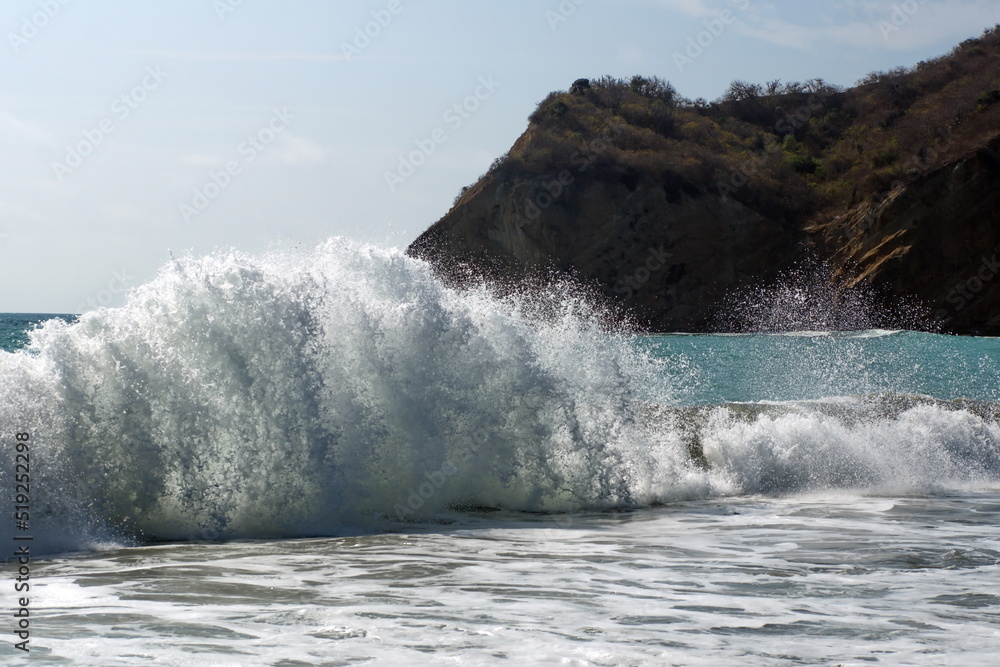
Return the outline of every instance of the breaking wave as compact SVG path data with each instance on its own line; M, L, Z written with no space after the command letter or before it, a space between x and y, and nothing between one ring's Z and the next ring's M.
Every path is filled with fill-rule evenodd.
M944 402L917 397L858 397L816 402L685 407L674 400L677 388L697 381L697 372L682 357L658 358L602 324L600 314L569 287L555 288L547 294L498 299L485 288L457 291L444 286L425 263L396 252L334 239L309 253L256 256L234 253L170 262L153 281L130 292L127 306L89 312L72 324L53 320L32 333L30 346L16 353L0 353L0 428L3 488L13 489L15 432L31 433L31 526L40 549L89 549L104 542L324 535L359 529L382 529L434 517L452 509L489 508L551 512L639 506L717 495L796 492L834 488L921 491L997 484L1000 479L1000 429L994 403ZM5 539L16 530L11 518L2 525Z

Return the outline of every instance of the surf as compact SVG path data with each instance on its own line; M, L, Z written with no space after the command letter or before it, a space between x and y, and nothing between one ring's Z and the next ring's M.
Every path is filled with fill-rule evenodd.
M33 522L40 547L55 551L167 540L301 537L383 529L469 508L545 512L641 507L689 499L751 494L781 494L833 488L915 490L997 485L1000 476L996 411L961 403L915 400L887 409L888 398L845 397L847 408L796 401L775 406L685 405L685 389L699 382L699 369L682 354L657 355L626 331L614 328L582 292L563 284L545 292L498 297L487 285L460 290L444 286L425 263L394 251L335 238L311 251L251 255L233 252L171 261L152 281L129 292L126 306L93 311L70 323L54 320L32 332L26 349L0 355L0 424L4 451L3 484L13 480L13 432L32 433Z

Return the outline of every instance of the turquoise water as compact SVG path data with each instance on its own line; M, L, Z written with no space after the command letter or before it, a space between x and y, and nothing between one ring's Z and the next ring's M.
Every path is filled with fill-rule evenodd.
M707 335L669 334L634 337L635 348L665 359L683 359L693 373L691 382L679 396L681 402L692 405L731 402L808 400L829 397L893 392L926 395L945 400L964 399L1000 401L1000 339L950 336L920 332L875 330L855 332L810 332L771 334ZM70 314L0 314L0 350L14 352L28 344L28 331L53 318L71 322L78 317Z
M37 325L51 319L56 318L69 322L75 320L75 315L56 314L0 313L0 350L11 352L23 348L28 342L28 332Z
M997 476L1000 458L995 439L1000 383L1000 340L899 331L795 332L782 334L634 336L605 329L595 309L568 287L499 300L484 288L458 292L442 285L426 265L392 251L333 240L310 253L272 256L225 254L171 263L153 282L133 290L125 307L100 309L76 318L52 317L32 333L32 345L0 356L0 423L6 432L30 431L50 463L46 492L49 549L61 549L97 541L296 537L392 527L395 521L422 521L460 507L546 512L644 507L695 498L842 488L957 489ZM11 315L1 319L11 349L24 345L24 330L47 316Z
M1000 401L1000 339L950 336L910 331L863 331L859 332L813 332L761 335L665 335L637 339L637 345L665 358L682 357L693 367L697 380L686 387L683 400L697 405L735 401L784 401L817 399L829 397L887 393L920 394L945 400L966 399L989 401Z
M45 321L25 348L24 328L45 315L0 318L8 333L0 359L0 485L14 485L15 433L30 433L31 519L24 527L0 520L0 543L32 535L32 653L10 664L146 665L535 664L617 665L996 664L1000 600L992 591L1000 565L1000 340L888 331L724 336L631 336L605 329L594 309L568 289L500 300L484 289L456 292L442 285L425 265L394 251L336 241L300 255L256 256L231 253L173 263L129 295L128 306Z

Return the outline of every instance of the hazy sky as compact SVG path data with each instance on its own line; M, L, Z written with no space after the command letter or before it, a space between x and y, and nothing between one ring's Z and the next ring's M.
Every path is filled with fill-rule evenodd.
M104 0L5 0L0 12L4 41L0 52L0 312L72 312L99 304L122 303L123 285L147 281L173 252L202 254L229 247L255 252L280 244L312 244L337 235L403 247L446 212L461 187L471 183L518 138L538 100L580 77L657 75L672 82L685 97L718 98L731 80L800 80L817 77L848 86L867 73L939 55L1000 20L998 0L404 0L182 0L135 2Z

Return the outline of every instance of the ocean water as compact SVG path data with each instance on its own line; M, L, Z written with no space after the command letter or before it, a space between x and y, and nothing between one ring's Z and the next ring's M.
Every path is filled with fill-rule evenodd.
M60 319L69 322L76 320L74 315L60 314L39 314L5 313L0 315L0 350L11 352L21 349L29 343L29 332L37 326L51 319Z
M426 265L394 251L334 239L309 252L251 256L234 253L177 260L128 295L128 305L72 317L0 316L0 480L10 507L0 525L4 549L30 548L30 591L15 593L19 563L7 558L5 664L158 665L552 664L583 665L995 665L1000 637L1000 340L887 330L710 336L637 336L614 330L573 286L500 299L484 288L458 292L440 285ZM28 654L16 649L21 594L28 595ZM18 452L30 457L30 490L16 489ZM16 504L27 505L30 516L18 525Z

